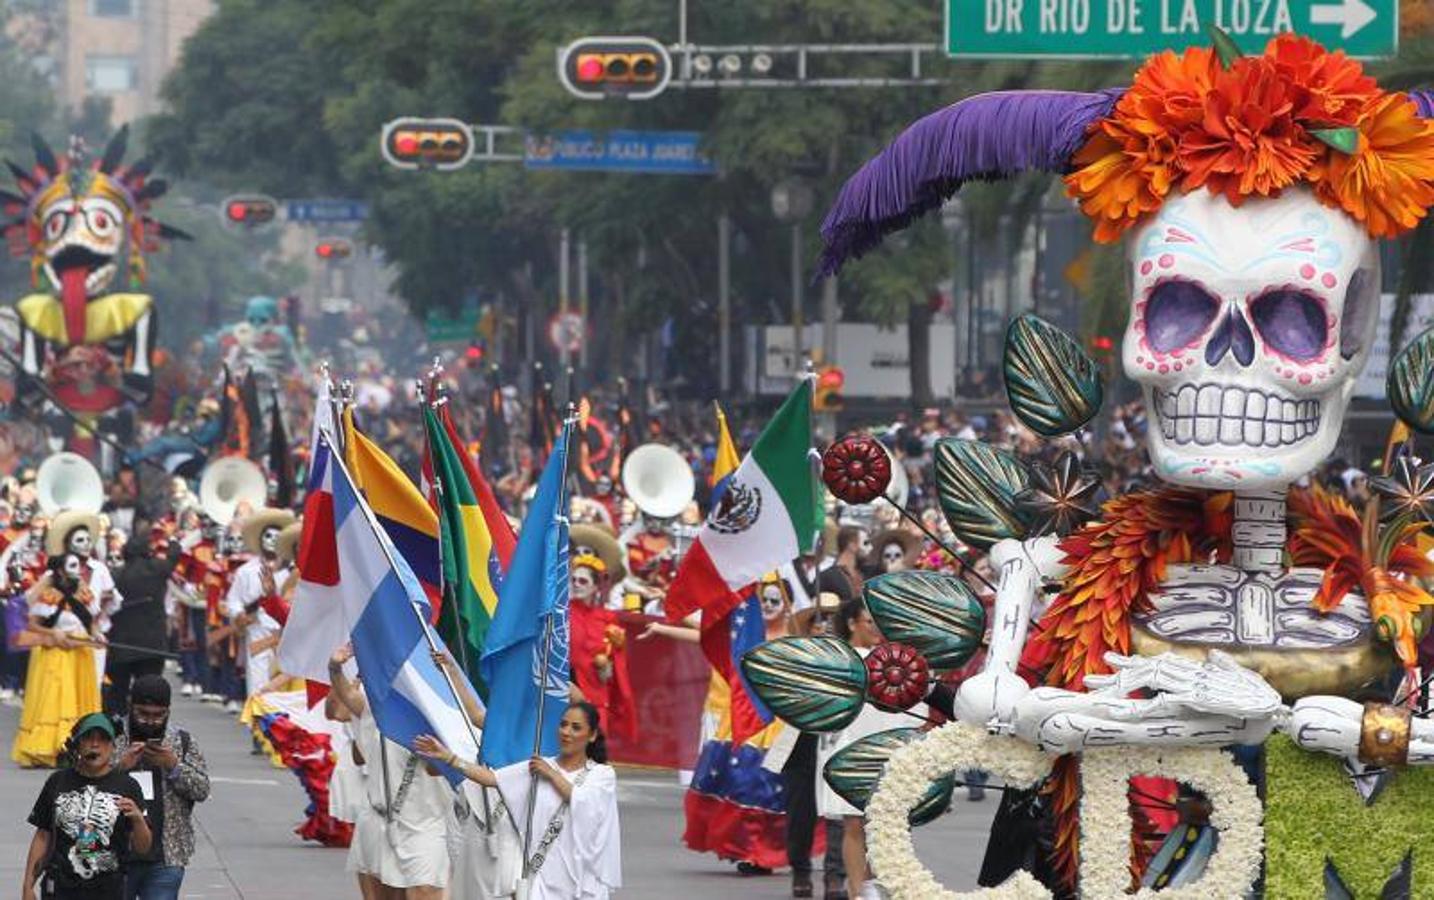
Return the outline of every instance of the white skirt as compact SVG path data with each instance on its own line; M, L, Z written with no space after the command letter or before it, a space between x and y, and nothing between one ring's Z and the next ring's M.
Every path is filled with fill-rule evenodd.
M450 864L447 842L447 829L441 820L410 823L399 820L389 823L370 806L362 809L357 820L346 866L346 871L371 875L384 885L401 888L424 886L448 887Z
M493 835L492 853L483 825L481 790L466 782L464 788L471 807L466 816L460 821L455 813L449 820L448 844L452 868L449 900L499 900L513 896L521 871L521 847L520 840L507 816L503 816ZM500 798L496 792L490 792L490 806L495 806Z

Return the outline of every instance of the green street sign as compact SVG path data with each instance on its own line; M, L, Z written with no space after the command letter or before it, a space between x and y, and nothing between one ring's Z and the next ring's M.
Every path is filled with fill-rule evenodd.
M1224 29L1245 53L1258 54L1275 34L1292 31L1307 35L1330 49L1342 49L1350 56L1368 58L1393 56L1397 52L1399 0L946 0L945 36L947 53L955 57L1100 59L1105 58L1141 58L1162 50L1210 44L1209 25Z
M463 310L455 319L443 315L436 310L430 310L425 317L425 329L428 342L466 342L477 336L480 314L478 310Z

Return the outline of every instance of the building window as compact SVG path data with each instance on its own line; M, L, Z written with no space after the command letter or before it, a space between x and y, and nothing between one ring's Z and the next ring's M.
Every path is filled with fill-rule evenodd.
M86 60L86 87L89 92L98 93L120 93L136 90L138 82L138 68L136 60L130 56L89 56Z
M136 0L89 0L90 15L98 17L115 18L134 18L135 12Z

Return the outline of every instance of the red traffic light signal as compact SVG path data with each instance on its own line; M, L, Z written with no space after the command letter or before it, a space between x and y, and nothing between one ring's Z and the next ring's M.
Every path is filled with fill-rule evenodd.
M274 220L277 214L277 203L271 198L261 195L236 195L225 199L222 204L221 208L225 221L229 224L235 226L252 227L265 224Z
M667 49L654 39L643 37L585 37L560 50L558 60L558 78L569 92L582 99L602 99L615 96L636 100L653 98L665 89L672 76L672 61Z
M466 165L474 153L475 145L471 128L460 120L449 118L423 118L405 117L390 121L384 127L381 138L381 151L385 159L393 166L404 169L420 169L453 170Z
M1111 337L1103 335L1097 335L1091 339L1091 344L1094 350L1109 352L1114 349L1114 342Z
M330 238L320 241L315 248L316 256L325 261L335 261L347 258L352 254L352 245L350 241L340 238Z
M820 412L839 411L844 407L844 400L840 392L845 382L844 372L839 366L825 366L819 370L816 381L813 399L813 406L816 411Z

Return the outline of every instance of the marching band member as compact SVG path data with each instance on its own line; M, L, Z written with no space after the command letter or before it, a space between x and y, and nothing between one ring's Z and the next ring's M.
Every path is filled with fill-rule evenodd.
M103 641L99 626L100 607L85 577L84 562L78 554L63 551L51 557L47 574L30 590L29 603L28 642L32 645L21 721L12 748L12 759L24 767L53 767L73 724L85 715L100 710L100 696L93 645Z
M677 558L671 531L674 520L641 513L641 528L635 529L630 527L624 535L627 558L627 570L631 573L624 583L626 587L644 598L650 611L663 601L676 573Z
M274 653L273 642L266 640L279 634L279 623L263 607L265 599L277 596L289 577L288 569L282 568L278 555L279 533L295 522L295 515L287 510L264 508L248 516L242 526L243 543L252 557L235 572L224 601L224 612L236 629L243 629L246 698L261 691L273 676Z

